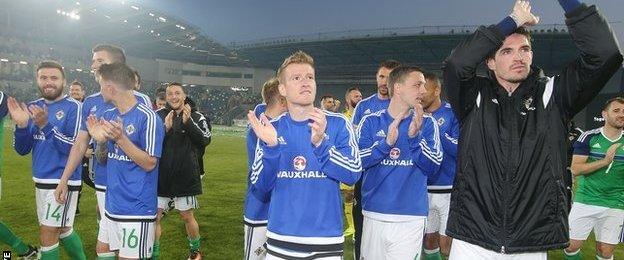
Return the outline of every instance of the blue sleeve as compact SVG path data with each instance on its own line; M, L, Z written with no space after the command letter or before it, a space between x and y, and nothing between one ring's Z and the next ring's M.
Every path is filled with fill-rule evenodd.
M23 155L29 154L33 147L34 141L34 136L33 138L35 127L32 121L33 120L29 120L27 127L21 128L15 127L14 138L14 148L18 154Z
M334 138L325 138L318 147L314 148L314 153L316 156L322 171L329 177L340 182L350 185L355 184L360 178L362 167L356 140L352 125L348 121L345 117L339 117L339 120L327 122L336 122L335 126L328 125L328 130L336 133Z
M448 131L443 134L445 135L440 137L443 149L444 155L448 155L457 158L458 145L459 133L460 135L459 121L452 115L451 127Z
M39 130L45 135L46 139L54 141L52 142L57 151L64 155L69 155L70 150L74 143L76 137L80 128L82 117L82 107L80 103L76 102L70 104L71 108L67 110L67 114L64 126L60 127L55 126L49 123Z
M90 100L92 99L86 99L84 103L82 105L81 115L81 119L80 130L84 131L88 131L86 125L87 119L90 114L90 110L92 107L92 103Z
M373 120L363 120L358 127L358 145L360 150L359 152L362 163L363 170L369 169L379 163L388 156L392 147L388 145L385 139L380 141L374 141L373 137L377 128L378 127L371 126Z
M251 171L251 167L254 161L255 151L257 140L257 138L255 134L249 125L247 127L246 144L248 160L247 159L248 163L247 165L248 167L248 171Z
M141 149L146 152L151 156L155 157L160 158L162 153L162 148L164 137L164 126L160 117L154 113L148 113L146 119L144 126L144 130L142 133L143 137L140 140Z
M424 116L420 133L415 137L409 139L411 153L416 164L427 176L434 174L439 170L443 155L440 139L439 129L435 119L430 116Z
M274 187L277 176L277 172L281 156L279 144L273 147L268 146L258 139L256 143L256 148L254 154L254 161L251 168L250 181L251 184L250 189L253 195L260 200L266 202L270 199L271 193Z
M359 125L362 118L362 113L363 115L362 109L363 109L361 105L359 105L363 102L359 102L354 109L354 110L351 123L353 126L357 126Z
M8 97L4 92L0 91L0 119L4 118L7 114L8 112L8 107L7 103Z
M590 136L586 136L584 139L583 137L581 142L581 138L579 138L574 142L573 147L573 153L574 155L578 155L589 156L591 148L590 147L590 140L591 140Z

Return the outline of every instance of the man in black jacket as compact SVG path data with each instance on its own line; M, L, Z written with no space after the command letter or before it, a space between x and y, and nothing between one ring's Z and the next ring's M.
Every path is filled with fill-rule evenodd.
M568 243L568 220L571 178L566 170L568 148L567 123L596 96L622 63L622 57L616 40L607 22L594 6L588 6L575 0L558 0L564 9L568 31L582 55L567 65L558 76L547 78L540 69L531 65L533 56L528 31L522 27L536 25L539 19L531 13L531 7L527 1L517 1L511 14L496 26L481 27L458 46L445 61L444 76L450 102L461 123L458 166L451 203L447 234L454 238L450 254L451 259L496 259L511 255L517 259L547 259L546 250L564 248ZM489 70L489 77L476 76L476 68L484 60Z
M163 119L166 130L163 147L163 152L159 166L158 201L158 217L156 227L156 234L154 246L154 255L159 256L159 240L161 233L160 222L163 210L167 208L170 201L174 202L175 208L179 210L185 225L191 250L188 259L202 259L199 251L200 241L199 226L193 215L193 210L198 207L196 196L202 193L200 177L200 170L197 155L210 141L211 134L205 117L189 104L189 99L180 83L170 83L166 89L166 97L167 103L166 107L157 111L158 115Z

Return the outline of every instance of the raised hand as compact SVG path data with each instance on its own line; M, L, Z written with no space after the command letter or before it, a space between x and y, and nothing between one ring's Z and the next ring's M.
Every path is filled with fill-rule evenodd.
M89 115L87 119L87 124L86 124L89 135L95 140L99 143L105 143L107 140L102 123L103 120L99 120L93 115Z
M400 122L402 121L405 116L406 112L402 112L404 113L399 114L388 127L386 139L386 143L390 146L394 146L398 138L399 134L399 130L398 130Z
M414 107L414 112L413 117L408 129L408 134L409 138L414 138L419 132L421 128L423 120L424 112L424 110L421 104L416 104Z
M263 113L258 120L253 111L249 111L247 115L248 120L251 127L254 132L258 138L264 142L269 146L274 146L278 144L277 135L277 131L269 121L267 117Z
M183 107L182 113L182 117L183 123L186 123L190 117L191 115L191 108L189 104L185 104Z
M124 135L123 127L122 123L118 121L110 120L112 121L103 121L102 124L106 138L115 142L117 142L126 135Z
M47 106L44 105L43 107L38 106L34 104L30 105L28 108L35 124L39 129L43 128L48 122L48 111Z
M314 146L318 147L326 136L325 132L327 123L326 117L322 110L315 107L311 112L308 113L309 118L314 122L308 124L311 128L311 141Z
M16 124L18 128L23 128L27 127L28 123L28 119L29 120L31 116L29 111L24 103L20 103L14 98L9 96L7 104L10 116Z
M167 115L165 118L165 120L164 124L166 128L166 132L170 131L172 127L173 123L174 110L171 110Z
M531 11L531 6L529 1L520 0L515 2L512 12L510 16L516 23L518 27L525 26L533 26L539 23L539 17L534 15Z

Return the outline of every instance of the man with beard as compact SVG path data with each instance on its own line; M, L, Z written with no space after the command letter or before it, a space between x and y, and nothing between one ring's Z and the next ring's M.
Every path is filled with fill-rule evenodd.
M390 102L390 98L388 92L387 82L389 75L393 69L401 65L398 61L392 60L388 60L381 63L376 74L377 91L378 92L362 100L356 105L350 122L356 127L360 124L361 119L365 116L387 108ZM354 251L355 259L360 259L360 248L363 222L363 218L361 204L361 180L355 184L354 192L355 200L353 207L353 215L355 231L354 234Z
M343 236L348 237L354 235L355 231L353 216L354 187L341 183L340 187L344 198L344 210L345 218L347 221L347 226L344 232ZM362 96L360 90L356 87L352 87L347 90L345 97L345 109L343 113L347 119L351 120L355 106L362 100Z
M70 85L69 93L70 97L71 97L78 101L83 102L85 97L85 93L84 86L78 81L73 81Z
M78 166L82 160L82 157L87 153L91 143L95 152L91 157L95 157L95 161L92 165L95 177L94 180L97 202L97 211L100 217L98 232L98 241L96 244L96 251L99 257L110 257L115 255L109 249L106 244L99 240L100 236L103 240L107 235L107 219L103 217L105 202L107 183L107 174L106 170L107 150L105 145L98 146L97 142L92 141L86 127L86 123L88 115L94 115L99 118L105 110L114 108L112 104L105 101L100 91L92 95L88 96L82 106L81 119L81 126L74 144L70 151L69 158L58 186L55 192L57 202L64 203L67 192L67 182L71 174ZM92 50L92 62L91 69L94 74L104 64L121 63L125 63L126 59L123 49L113 45L101 44L95 46ZM145 99L133 91L137 100L142 103L151 106L149 98Z
M603 127L587 131L578 138L574 145L574 153L571 166L572 173L579 178L578 187L575 194L574 201L569 217L570 229L570 245L564 251L565 259L583 259L579 251L593 228L596 239L596 259L612 259L614 250L619 241L624 220L624 174L624 138L622 138L624 127L624 98L617 97L607 101L602 110L602 116L605 120Z
M440 168L436 173L428 176L427 184L428 191L429 213L427 219L423 246L425 255L425 259L430 260L441 259L441 254L448 258L451 242L451 238L445 235L446 226L450 204L450 197L456 171L456 161L459 132L459 122L455 116L449 104L441 99L442 86L440 80L435 74L426 72L424 75L426 80L425 89L426 91L422 99L422 104L425 112L431 115L437 122L439 129L439 137L444 155Z
M446 234L453 237L450 259L547 259L547 250L567 248L569 241L568 217L572 177L566 172L568 148L568 122L596 96L622 64L622 55L609 24L595 6L588 6L576 0L558 0L565 12L566 22L571 38L579 49L580 56L564 67L559 75L547 78L538 67L531 66L533 55L529 31L524 27L537 24L540 19L532 13L529 1L517 1L509 15L496 25L480 27L453 50L444 65L444 83L452 107L461 124L457 171L451 198L451 205ZM477 76L477 69L483 61L489 70L487 76Z
M167 209L170 202L174 203L174 208L180 211L180 215L185 224L188 241L190 248L190 253L187 259L201 259L199 226L193 214L195 209L199 207L197 201L197 196L202 193L199 164L197 158L199 148L203 150L210 141L211 134L204 116L188 104L186 92L180 83L171 83L166 87L167 106L157 111L158 116L164 121L165 129L165 134L162 157L159 163L158 196L158 214L153 254L153 259L158 259L160 244L162 212Z
M36 79L42 98L27 104L19 103L13 98L9 99L9 111L16 124L14 146L18 154L25 155L32 152L32 172L35 185L37 214L40 227L40 238L42 259L59 259L59 240L72 259L86 259L82 243L78 234L72 229L76 210L78 193L81 183L81 168L77 168L71 172L67 182L69 191L65 195L63 202L56 202L53 192L59 183L72 146L80 128L81 110L81 104L77 101L62 94L65 83L65 75L61 65L53 61L44 61L37 66Z
M247 116L253 131L259 139L256 150L250 178L254 196L264 201L270 196L267 233L267 259L342 259L343 245L342 205L339 187L340 182L354 184L359 178L362 167L352 126L343 115L319 109L314 107L316 88L314 64L312 57L302 51L298 51L284 60L277 73L279 81L279 91L286 99L288 111L270 122L264 114L258 119L251 110Z

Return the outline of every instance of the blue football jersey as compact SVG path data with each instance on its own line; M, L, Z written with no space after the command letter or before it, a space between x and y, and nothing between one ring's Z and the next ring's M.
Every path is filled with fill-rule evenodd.
M390 103L390 99L380 99L377 93L376 93L362 100L358 103L354 109L352 120L352 124L355 126L359 125L364 116L374 113L381 110L387 109Z
M460 124L453 111L450 104L444 101L440 107L430 115L436 120L440 130L440 138L444 152L444 157L439 171L428 178L428 187L429 191L440 192L450 192L453 184L456 171L457 154L458 146L458 141L460 130Z

